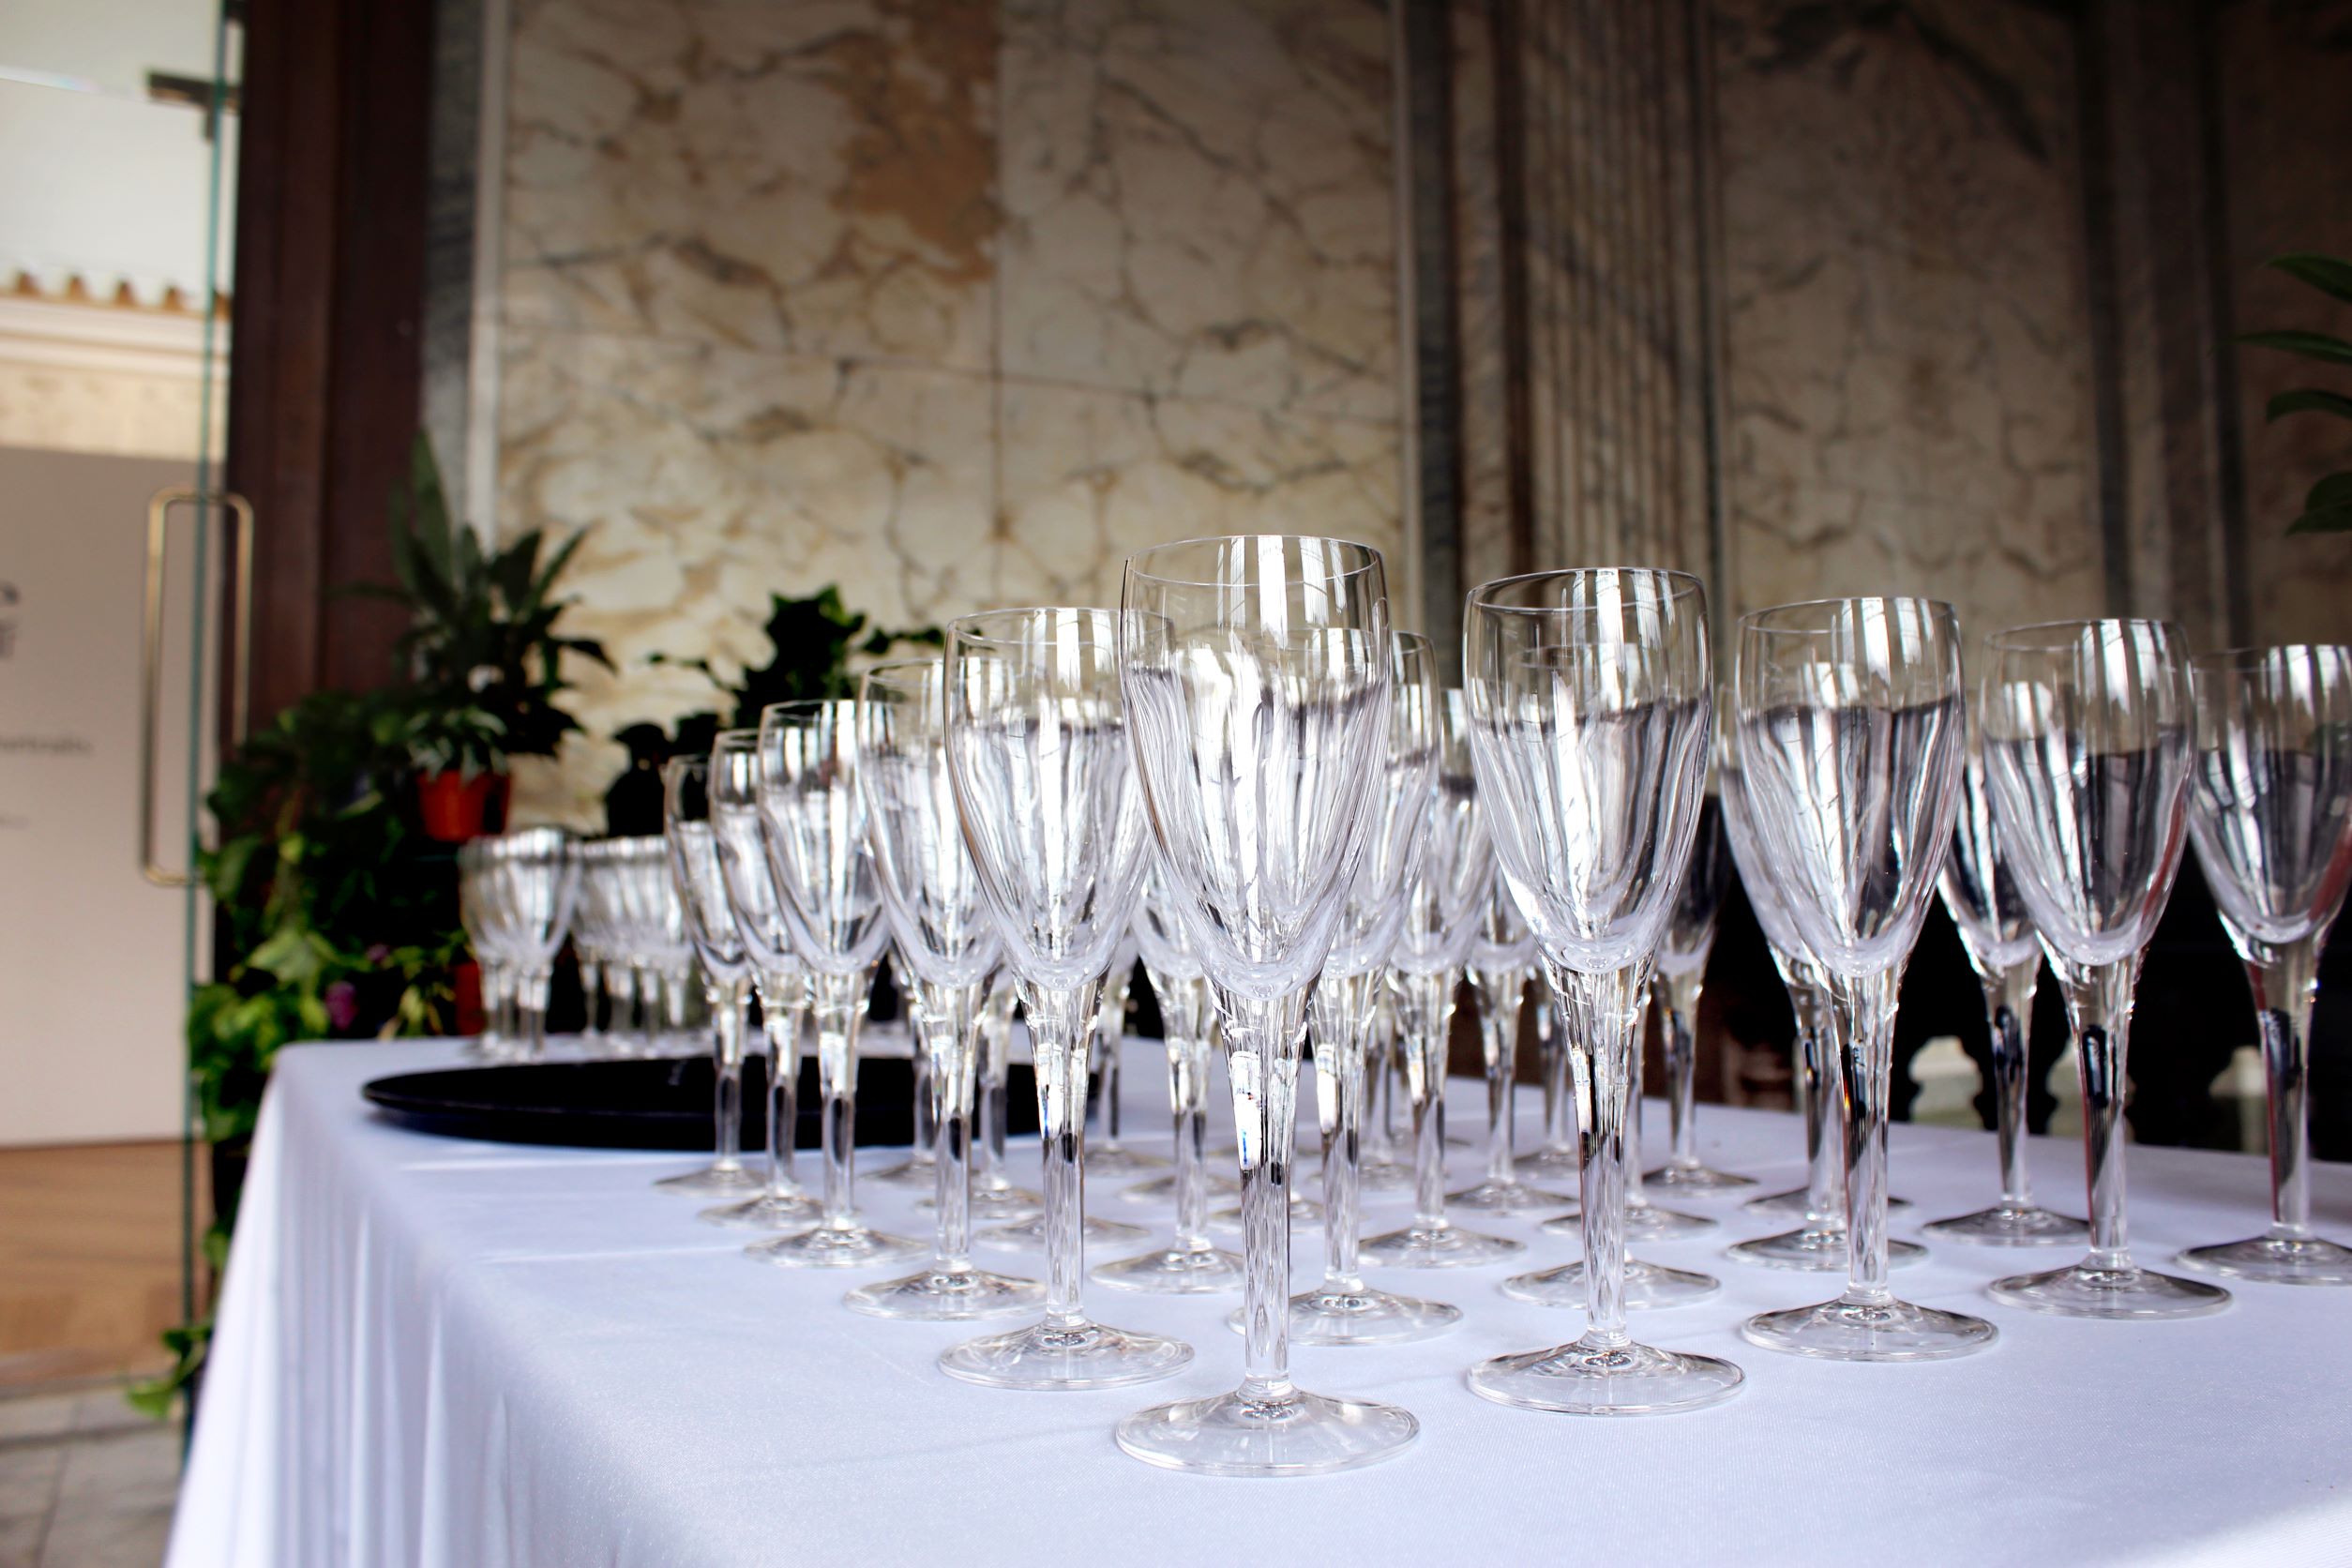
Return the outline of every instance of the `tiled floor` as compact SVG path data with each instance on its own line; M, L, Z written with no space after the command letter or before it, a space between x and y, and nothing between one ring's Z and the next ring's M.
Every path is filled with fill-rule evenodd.
M128 1409L116 1383L0 1395L0 1568L149 1568L161 1560L178 1481L181 1449L178 1423L156 1423Z

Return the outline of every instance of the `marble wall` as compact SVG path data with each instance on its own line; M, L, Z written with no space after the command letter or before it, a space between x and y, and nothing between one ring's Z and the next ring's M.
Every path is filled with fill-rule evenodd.
M709 657L723 670L759 655L766 597L831 584L885 626L925 625L995 603L1115 601L1121 560L1139 544L1201 533L1268 530L1339 533L1393 550L1400 540L1385 12L1368 0L516 0L508 21L498 361L497 530L587 530L571 585L582 597L577 630L605 639L620 672L583 671L576 706L592 734L521 782L527 811L591 822L617 727L707 705L696 678L647 656ZM1407 562L1395 602L1413 603Z

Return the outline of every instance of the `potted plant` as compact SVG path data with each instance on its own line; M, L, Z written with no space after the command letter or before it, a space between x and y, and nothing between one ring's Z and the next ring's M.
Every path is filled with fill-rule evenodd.
M577 722L553 701L569 684L562 678L562 656L572 653L612 668L601 645L593 640L561 635L557 626L572 603L552 591L582 536L574 535L542 558L543 535L534 529L495 552L451 515L430 443L418 436L407 485L391 498L391 546L396 584L362 590L401 603L412 618L396 649L417 697L409 739L421 822L434 838L458 842L503 822L508 782L504 760L517 755L550 755Z

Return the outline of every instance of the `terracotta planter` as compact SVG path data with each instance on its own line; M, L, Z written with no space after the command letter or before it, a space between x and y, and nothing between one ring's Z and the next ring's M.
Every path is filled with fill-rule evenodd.
M484 773L468 777L456 769L419 775L416 784L420 822L428 837L442 842L460 843L503 827L510 782L506 774Z

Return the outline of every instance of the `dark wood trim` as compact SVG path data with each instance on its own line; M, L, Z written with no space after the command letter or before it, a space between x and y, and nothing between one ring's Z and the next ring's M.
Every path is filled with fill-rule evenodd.
M1450 679L1458 679L1464 592L1462 554L1462 361L1454 206L1453 46L1450 0L1398 0L1403 7L1403 71L1409 142L1394 155L1409 158L1405 186L1410 206L1403 231L1412 248L1410 271L1413 291L1413 378L1401 416L1414 420L1424 626Z
M2227 641L2242 646L2254 638L2248 535L2245 435L2236 348L2235 276L2228 212L2228 186L2216 0L2196 0L2192 20L2202 188L2203 244L2207 291L2214 475L2213 498L2217 514Z
M2095 472L2093 520L2102 544L2106 614L2133 614L2136 596L2129 499L2130 455L2124 404L2125 366L2118 307L2120 285L2118 265L2112 95L2106 40L2101 34L2096 8L2085 8L2073 21L2086 301L2088 317Z
M1535 544L1532 412L1530 388L1533 371L1528 251L1530 229L1524 35L1519 0L1491 0L1491 21L1494 115L1493 141L1500 234L1500 280L1503 324L1504 430L1510 563L1514 573L1533 569Z

